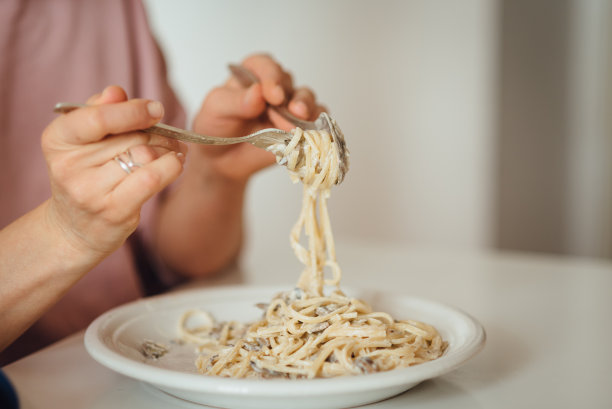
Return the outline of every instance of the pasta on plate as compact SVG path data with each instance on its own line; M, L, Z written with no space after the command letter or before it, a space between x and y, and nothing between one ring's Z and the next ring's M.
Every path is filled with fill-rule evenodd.
M288 378L297 379L371 373L409 366L436 359L443 354L447 345L435 328L422 322L410 320L396 320L387 313L374 311L366 302L346 296L339 288L342 272L337 262L327 206L331 188L338 180L340 163L336 145L328 132L295 128L287 148L276 152L279 161L286 161L293 182L303 182L303 200L300 215L290 234L290 243L297 257L304 266L295 289L278 294L269 303L257 305L265 311L258 322L247 324L234 321L218 322L207 312L196 310L187 311L180 319L179 328L181 340L196 344L199 352L196 365L200 372L207 375L241 378ZM305 236L306 246L301 244L302 231ZM326 273L332 277L326 279Z

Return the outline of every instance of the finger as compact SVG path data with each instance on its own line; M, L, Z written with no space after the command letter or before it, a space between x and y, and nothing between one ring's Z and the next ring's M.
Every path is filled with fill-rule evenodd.
M312 90L308 88L298 88L295 92L288 106L289 109L292 113L300 118L308 120L314 117L312 116L316 113L317 107L316 102L316 98Z
M163 107L160 102L141 99L135 99L114 104L108 104L81 108L56 118L50 125L52 135L56 137L58 142L74 145L85 144L101 140L107 135L123 133L150 127L159 121L163 115Z
M262 85L263 95L266 101L273 105L279 105L286 101L293 92L291 76L283 70L281 66L270 56L261 54L248 57L242 62L243 66L251 71L259 80Z
M129 218L140 209L144 202L163 189L167 186L179 176L183 168L183 164L178 155L174 152L170 152L128 175L109 195L110 206L117 210L116 217L120 220Z
M127 176L170 152L168 149L156 146L137 145L119 153L107 161L96 169L96 185L101 192L109 192L116 188ZM177 154L177 158L184 164L186 156L185 152L172 151ZM120 162L115 159L119 158Z
M100 166L118 154L136 146L147 146L165 149L167 152L171 150L176 152L187 153L187 145L177 140L165 137L159 135L142 132L134 132L125 134L111 136L106 138L99 142L89 144L82 148L84 160L82 165L90 167Z
M272 109L269 109L267 114L272 126L275 128L287 131L290 131L296 127L296 126L293 122L289 120L283 115Z
M247 89L242 88L237 89L226 87L220 87L211 91L208 98L209 103L205 106L208 117L215 117L249 119L255 118L262 114L266 108L266 103L263 97L261 84L254 84Z

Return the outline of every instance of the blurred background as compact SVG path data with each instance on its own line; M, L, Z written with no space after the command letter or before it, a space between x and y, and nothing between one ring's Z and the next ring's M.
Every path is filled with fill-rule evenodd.
M336 241L370 239L427 247L475 251L493 249L612 258L612 2L605 0L382 0L319 0L297 1L275 0L185 0L178 2L146 0L151 25L165 54L171 81L191 120L206 92L227 79L227 65L255 52L270 52L292 72L296 84L311 86L344 130L351 156L351 169L342 185L333 190L329 204ZM250 185L247 210L249 234L248 251L288 247L288 234L300 211L301 188L291 184L284 168L274 167L256 176Z

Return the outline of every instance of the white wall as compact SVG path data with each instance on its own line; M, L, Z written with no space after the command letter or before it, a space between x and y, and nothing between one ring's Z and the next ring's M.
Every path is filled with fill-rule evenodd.
M344 183L332 192L330 203L333 228L337 237L371 237L383 240L405 241L422 245L481 248L491 245L491 160L495 93L494 89L497 1L478 0L462 1L379 1L351 0L320 1L250 0L228 1L199 0L181 1L147 0L150 20L167 58L171 80L191 117L206 91L227 78L226 65L254 52L265 51L275 55L293 73L297 83L311 85L342 127L351 153L351 169ZM258 174L251 186L248 208L251 245L257 247L288 246L288 232L298 215L301 196L299 187L291 185L282 167Z
M571 94L569 110L570 114L569 162L568 175L569 186L568 199L568 219L570 228L568 234L568 252L579 255L612 258L612 151L612 3L607 0L595 0L581 1L575 0L572 5L573 27L571 40L570 87Z

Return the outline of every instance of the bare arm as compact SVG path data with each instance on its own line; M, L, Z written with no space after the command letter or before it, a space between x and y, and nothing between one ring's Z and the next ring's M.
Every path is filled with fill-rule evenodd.
M57 118L47 127L42 137L42 147L49 170L52 196L37 208L29 212L0 231L0 344L0 350L4 349L34 322L88 271L120 246L137 226L141 207L146 200L176 179L182 170L181 154L185 147L176 142L132 131L150 126L161 119L162 111L154 112L148 108L151 101L141 100L126 101L125 94L119 87L110 87L101 95L90 100L91 106ZM129 175L113 159L128 149L142 166Z
M74 246L65 236L59 227L49 216L49 201L28 213L0 231L0 322L3 329L0 336L0 350L4 349L22 333L88 271L105 256L92 250L86 251Z
M178 272L190 277L211 275L235 259L241 246L243 235L243 203L245 191L249 178L257 171L275 162L272 154L248 144L239 144L230 146L190 146L190 157L183 176L161 207L159 214L156 247L162 258L169 267ZM314 119L323 109L315 103L314 94L306 88L294 89L291 76L269 56L255 55L244 60L242 64L258 76L260 82L246 89L234 78L230 77L224 85L212 91L205 100L194 122L194 130L204 134L227 137L242 136L262 128L273 127L290 130L293 126L266 108L268 104L277 105L289 100L289 108L295 115L305 119Z

